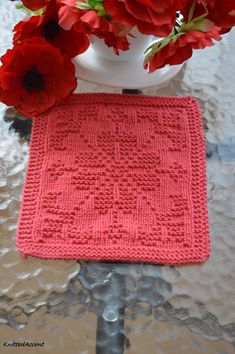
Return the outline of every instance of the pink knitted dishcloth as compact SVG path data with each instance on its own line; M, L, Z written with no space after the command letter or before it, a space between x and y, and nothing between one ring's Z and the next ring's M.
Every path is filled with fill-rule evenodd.
M42 258L88 260L100 260L170 264L199 263L207 260L210 250L208 216L206 198L205 140L203 136L201 114L197 101L190 97L161 97L133 95L94 93L72 95L63 105L54 108L47 113L33 119L33 124L29 158L18 225L16 242L18 250L24 254Z

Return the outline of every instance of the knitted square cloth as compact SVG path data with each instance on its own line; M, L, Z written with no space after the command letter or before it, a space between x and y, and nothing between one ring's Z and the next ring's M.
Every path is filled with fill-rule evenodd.
M47 113L33 119L33 124L29 158L23 191L16 241L17 247L23 254L37 257L85 260L100 260L172 264L199 263L207 259L210 249L206 192L205 145L202 128L201 115L197 101L190 97L162 97L96 93L91 93L72 95L63 105L54 108Z

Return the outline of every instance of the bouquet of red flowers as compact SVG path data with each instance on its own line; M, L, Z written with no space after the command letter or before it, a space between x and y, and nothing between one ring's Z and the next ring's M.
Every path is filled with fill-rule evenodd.
M77 85L74 65L70 59L85 52L90 44L89 36L94 35L99 38L118 55L120 50L127 51L130 45L128 39L132 34L132 29L137 28L142 34L155 36L161 38L146 49L146 55L143 65L150 73L167 65L180 64L193 55L193 50L211 46L235 25L235 0L101 0L24 0L16 6L28 12L32 15L18 23L13 30L13 48L8 50L1 58L0 77L0 101L9 106L13 105L22 115L34 117L61 102L73 92Z

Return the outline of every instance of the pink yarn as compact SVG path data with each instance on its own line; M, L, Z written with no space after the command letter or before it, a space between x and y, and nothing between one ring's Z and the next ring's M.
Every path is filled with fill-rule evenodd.
M53 108L49 113L34 118L30 147L30 152L17 231L16 247L24 254L43 258L89 260L101 260L171 264L198 263L205 261L209 255L210 249L206 192L205 147L200 110L197 101L190 97L162 97L98 93L92 94L74 94L61 106Z

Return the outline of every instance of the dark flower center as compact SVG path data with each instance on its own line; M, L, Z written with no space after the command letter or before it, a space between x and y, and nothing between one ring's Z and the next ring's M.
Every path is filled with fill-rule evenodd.
M29 91L31 93L34 91L38 92L44 89L45 85L45 82L43 76L37 70L35 66L23 74L22 83L25 89Z
M49 42L54 40L58 34L61 29L61 28L56 21L51 21L46 24L43 29L43 33L42 33L44 38Z

